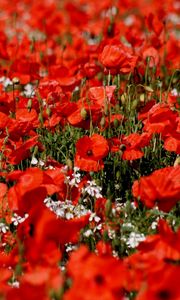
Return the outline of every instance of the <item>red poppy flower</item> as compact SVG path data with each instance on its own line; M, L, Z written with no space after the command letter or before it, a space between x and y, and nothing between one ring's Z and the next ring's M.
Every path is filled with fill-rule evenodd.
M0 183L0 218L4 218L6 216L8 209L8 203L6 197L6 196L8 189L7 185L4 183Z
M109 149L108 144L105 138L97 134L93 134L91 137L85 136L79 139L76 145L76 149L75 164L78 167L82 170L87 171L98 171L103 168L104 165L102 159L108 155Z
M180 265L175 266L177 265L164 264L164 265L161 270L159 270L155 272L151 272L148 276L148 278L146 284L146 288L141 288L136 298L138 300L144 300L148 299L155 300L165 300L163 299L172 300L179 300L180 294L179 282L180 270ZM158 279L161 278L161 280Z
M95 126L97 125L102 115L101 108L99 105L94 105L81 102L78 103L78 106L76 110L75 110L69 115L67 119L69 123L73 126L80 128L89 129L91 123Z
M117 69L118 71L119 72L124 73L128 73L132 71L136 65L137 60L137 56L133 56L127 51L125 51L121 45L116 44L112 45L111 44L104 46L104 47L102 51L99 56L99 60L102 64L105 67L109 69Z
M121 154L121 158L125 160L133 160L141 158L144 154L141 150L142 147L148 146L151 138L151 134L144 133L142 134L133 133L128 136L121 136L121 139L115 138L113 138L109 139L110 150L113 152L118 152L119 150Z
M38 168L30 168L23 172L17 174L17 172L10 177L8 175L8 180L17 180L17 182L14 186L9 189L8 194L8 199L9 207L14 211L19 211L19 213L25 213L32 209L31 208L35 206L43 203L43 201L47 195L51 195L58 192L63 195L66 191L66 188L63 193L64 186L65 187L63 174L59 172L58 179L56 176L56 184L53 177L58 174L53 172L43 171Z
M172 134L177 130L178 122L178 114L176 111L172 111L167 104L163 104L160 103L153 105L147 114L147 119L143 121L144 125L143 131L147 131L150 133L161 133L162 137L172 133Z
M96 104L101 105L99 106L103 107L108 103L115 104L114 93L116 86L114 85L110 86L105 86L91 87L88 92L88 98Z
M8 161L10 163L13 165L17 165L18 164L23 160L29 157L30 155L30 148L33 147L38 144L37 137L38 136L34 136L26 141L16 149L7 155Z
M60 244L62 247L67 243L76 243L79 237L79 233L82 228L88 224L89 220L89 214L86 215L79 218L76 218L69 220L58 218L56 214L49 210L46 206L40 204L38 205L34 205L29 213L29 217L22 223L18 227L18 234L19 238L23 241L25 249L25 253L24 254L29 261L33 263L44 261L51 263L57 263L60 258L57 251L58 251ZM58 259L56 260L52 257L49 259L47 254L50 249L53 250L55 257Z
M102 255L97 256L93 253L89 252L86 247L82 246L76 252L72 253L67 268L69 274L73 280L73 284L71 288L65 293L64 298L66 300L74 299L83 300L98 300L96 299L105 300L105 299L110 300L123 299L123 289L126 279L126 271L121 261L114 258L110 255L108 255L108 251L106 256ZM87 288L89 292L87 294Z
M143 58L145 62L148 57L149 57L149 67L151 68L158 65L159 64L159 60L160 60L158 51L153 47L148 47L150 48L146 48L143 52Z
M166 212L170 211L173 206L180 200L179 196L180 194L180 183L179 179L180 171L180 165L175 167L168 167L154 171L150 176L141 177L139 181L135 181L132 187L133 196L137 198L139 197L142 202L148 207L153 207L156 203L160 209Z
M149 30L153 30L158 37L161 33L164 27L164 25L162 21L162 20L159 19L157 15L155 15L152 13L151 13L147 16L146 20Z
M174 261L179 261L180 259L180 229L176 232L174 232L166 221L162 219L161 218L158 222L158 233L156 234L147 236L145 240L138 245L138 250L142 253L153 253L157 255L158 259L165 260Z
M164 144L164 148L168 151L172 151L176 153L176 154L180 154L180 133L175 133L177 134L173 134L172 136L165 138Z

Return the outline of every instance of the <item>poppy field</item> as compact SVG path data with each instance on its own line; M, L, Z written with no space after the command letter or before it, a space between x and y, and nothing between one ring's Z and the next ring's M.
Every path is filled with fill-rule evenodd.
M180 128L180 71L179 67L180 57L180 3L175 0L160 1L152 0L102 0L45 0L0 0L0 300L180 300Z

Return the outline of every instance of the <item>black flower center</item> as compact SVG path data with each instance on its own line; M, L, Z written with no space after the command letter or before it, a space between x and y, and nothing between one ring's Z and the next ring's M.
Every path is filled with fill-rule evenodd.
M101 274L97 274L95 277L95 281L98 285L102 285L104 282L104 278Z
M160 291L159 291L157 295L160 300L169 300L171 297L171 295L169 291L167 290L162 290Z
M88 155L86 156L92 156L93 154L92 150L90 150L92 149L88 150L86 154Z

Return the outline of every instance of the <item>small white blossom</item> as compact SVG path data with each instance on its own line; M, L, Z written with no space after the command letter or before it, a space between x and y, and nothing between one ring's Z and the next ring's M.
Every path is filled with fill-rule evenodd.
M86 237L90 237L93 233L91 229L87 229L89 230L85 231L83 235Z
M44 200L45 205L59 217L66 219L68 219L68 220L76 217L80 217L90 212L90 210L87 210L86 207L81 204L73 205L73 203L69 200L63 201L65 202L59 201L54 201L49 197Z
M35 94L34 88L33 85L28 83L28 84L25 85L24 90L24 94L26 97L30 97L29 98L34 96Z
M27 214L24 215L24 217L19 216L15 213L11 220L14 226L19 226L17 225L25 221L29 215Z
M93 197L98 198L102 198L102 193L101 195L102 188L98 186L97 185L95 181L93 180L91 181L87 181L87 186L84 188L82 188L82 193L86 193Z
M3 223L0 223L0 232L5 233L9 230L9 227Z
M144 234L133 232L131 232L128 239L126 240L126 244L127 244L129 248L134 248L138 246L140 242L144 241L145 239L145 238Z
M158 223L155 221L153 223L152 221L151 227L153 230L156 229Z
M38 161L35 156L33 156L31 161L31 165L37 165L38 163Z
M16 280L16 282L15 280L12 284L11 282L11 286L15 288L19 288L20 283L18 283L20 282Z

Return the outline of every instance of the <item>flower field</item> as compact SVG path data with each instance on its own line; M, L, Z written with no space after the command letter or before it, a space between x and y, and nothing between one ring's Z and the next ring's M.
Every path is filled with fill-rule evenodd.
M0 300L180 300L180 114L180 38L180 3L175 0L160 1L152 0L105 0L99 1L89 0L0 0Z

